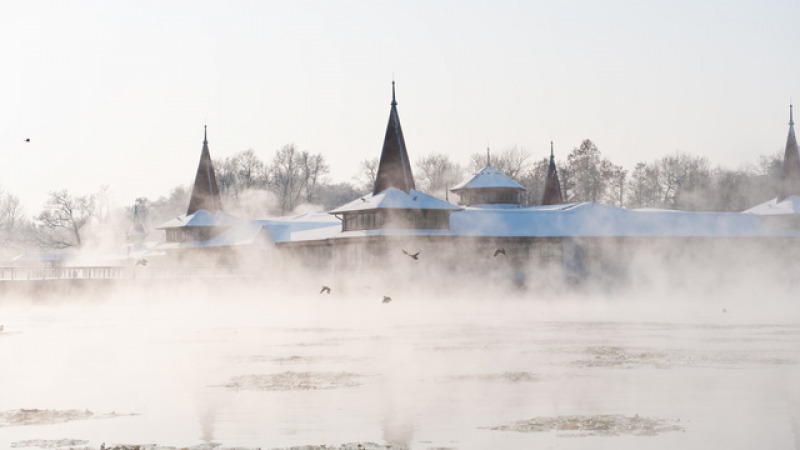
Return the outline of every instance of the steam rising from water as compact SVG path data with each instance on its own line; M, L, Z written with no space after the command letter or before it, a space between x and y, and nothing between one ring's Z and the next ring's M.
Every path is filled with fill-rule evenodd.
M365 443L419 449L442 448L460 449L557 447L681 448L796 448L800 394L795 382L800 374L800 311L791 287L774 282L755 289L751 285L719 284L716 290L686 288L669 290L561 288L557 290L487 286L461 279L449 285L419 286L398 272L394 278L349 279L344 284L342 274L309 274L291 279L226 279L118 284L58 294L50 290L19 293L7 287L0 308L0 360L7 362L0 376L0 418L27 408L45 411L90 411L107 419L34 424L0 423L0 448L24 442L72 442L98 449L101 444L215 445L270 448L307 445ZM641 424L643 432L590 433L585 439L564 439L559 430L568 425L585 428L603 421L610 431ZM322 283L333 287L330 295L317 294ZM382 295L392 295L392 303L382 304Z

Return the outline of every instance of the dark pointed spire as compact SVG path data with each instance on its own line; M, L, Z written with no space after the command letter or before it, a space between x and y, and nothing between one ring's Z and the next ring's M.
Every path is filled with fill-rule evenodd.
M781 184L781 188L778 196L777 201L781 201L791 195L796 195L800 196L800 155L795 135L793 116L793 108L790 103L790 113L789 130L786 143Z
M390 187L394 187L408 193L411 189L415 189L414 181L396 106L395 89L393 80L392 85L392 99L390 115L376 177L373 194L377 194Z
M490 148L487 144L487 160L486 165L489 166L491 165L490 150Z
M204 137L203 146L189 205L186 215L191 214L200 209L204 209L212 213L222 210L222 206L214 169L210 154L207 138L207 130L204 125Z
M542 201L542 205L554 205L563 203L563 201L560 184L558 177L557 170L554 158L553 142L551 139L551 152L549 165L545 184L545 188Z

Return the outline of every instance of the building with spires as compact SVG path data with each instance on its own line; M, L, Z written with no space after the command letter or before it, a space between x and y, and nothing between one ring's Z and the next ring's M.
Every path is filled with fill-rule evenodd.
M394 85L390 116L381 154L378 178L373 192L328 212L342 223L291 232L274 241L280 253L309 267L332 270L340 274L354 271L359 273L418 264L454 274L484 276L497 272L517 284L524 284L546 268L559 267L569 277L576 279L591 277L610 279L621 278L635 263L634 255L659 253L698 261L733 247L743 248L768 242L773 245L787 238L797 243L798 233L788 235L753 214L648 210L632 210L593 203L564 203L551 141L550 163L541 207L522 207L518 199L523 187L492 166L489 154L486 166L474 176L450 190L459 196L458 207L416 191L398 114ZM417 260L407 257L419 252ZM286 227L293 228L289 219Z
M377 233L381 230L398 229L433 230L448 230L450 226L450 213L461 209L451 204L416 190L413 175L397 110L394 81L393 83L391 108L374 187L372 194L363 196L331 211L330 214L340 217L342 222L342 232L352 232L359 231Z
M207 211L213 214L223 209L212 160L211 160L207 137L207 127L204 125L204 141L192 191L189 205L186 214L190 215L202 209Z
M394 267L416 268L421 276L439 277L443 274L505 280L521 286L544 280L556 267L562 276L574 280L623 278L637 264L636 255L662 254L665 258L710 261L729 249L768 248L776 253L800 252L800 222L771 220L770 213L788 208L796 218L800 200L795 189L797 149L791 116L782 190L771 206L760 206L744 213L632 210L593 203L563 203L552 143L542 206L521 207L518 195L526 189L492 166L489 154L484 169L451 190L459 196L459 206L417 191L397 108L394 82L390 112L373 191L334 209L266 220L240 219L224 213L205 135L188 212L158 227L167 231L167 241L159 248L172 257L188 257L194 264L200 259L213 264L245 266L258 273L304 268L333 273L340 279L352 276L354 280L371 271L384 273Z
M264 242L262 228L248 220L242 219L226 213L223 209L213 164L210 153L206 127L204 127L204 138L200 157L186 214L174 218L155 228L165 231L166 240L155 249L159 252L165 254L167 264L198 264L235 265L247 261L251 262L258 258L258 250Z
M237 219L225 213L223 209L207 138L207 129L204 125L204 140L188 207L186 214L177 217L156 228L166 231L166 243L177 243L210 240L230 227Z

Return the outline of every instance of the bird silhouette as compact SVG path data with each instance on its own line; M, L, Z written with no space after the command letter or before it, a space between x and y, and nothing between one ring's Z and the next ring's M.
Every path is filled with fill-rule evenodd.
M366 202L366 199L362 197L359 199L363 202Z
M144 258L140 258L142 259L138 259L135 264L136 265L146 266L148 263L148 261Z
M419 255L421 252L421 250L413 254L408 253L407 251L403 249L402 252L414 260L418 260Z
M499 255L501 255L506 256L506 252L504 248L499 248L501 249L497 249L494 253L494 257L496 257Z
M330 294L331 292L331 288L327 286L323 285L319 293L321 294L325 293Z
M23 141L25 142L29 142L32 140L29 138L27 138Z
M392 301L392 298L388 296L384 295L383 298L382 303L388 303Z

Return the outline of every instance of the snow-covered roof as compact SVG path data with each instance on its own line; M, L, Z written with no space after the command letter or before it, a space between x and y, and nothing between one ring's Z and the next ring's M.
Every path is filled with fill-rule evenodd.
M777 198L771 200L744 211L746 213L764 216L773 215L789 215L800 214L800 196L792 195L779 202L778 203Z
M514 209L497 209L469 208L451 216L451 230L454 235L513 237L734 237L782 235L786 233L766 225L756 215L737 213L671 211L659 210L630 210L592 203L582 203L571 205L556 205L562 208L537 207Z
M289 241L293 233L321 228L331 227L337 230L341 228L341 222L335 217L323 211L318 211L299 215L272 219L248 220L237 220L231 224L229 228L207 240L176 242L163 242L157 248L162 251L179 249L248 246L256 244L260 236L275 243Z
M376 236L452 236L453 234L450 230L442 229L397 229L393 228L362 230L356 230L341 232L341 226L334 226L308 230L293 230L290 234L290 242L311 241L329 239L344 239L357 237Z
M593 203L580 203L521 208L468 207L450 215L450 230L388 229L362 230L342 232L338 222L312 228L284 221L280 242L349 238L364 236L455 236L516 237L733 237L798 236L798 232L779 229L763 222L757 215L727 212L695 212L651 209L631 210Z
M330 228L337 231L341 230L341 224L340 220L324 211L319 211L286 218L262 220L256 221L262 225L274 242L284 242L292 240L294 234L306 231L311 231Z
M155 229L161 229L185 227L202 226L208 227L211 226L229 226L241 221L241 219L226 213L222 211L218 211L213 214L204 209L200 209L191 214L183 214L160 225Z
M469 189L498 188L507 188L521 190L527 190L525 188L497 169L490 165L487 165L480 171L470 179L457 185L450 190L453 192Z
M457 211L463 209L448 202L436 198L413 189L407 193L394 187L390 187L377 194L369 194L352 201L329 212L331 214L337 214L347 212L381 209L405 209L428 210L444 210Z
M208 241L200 241L161 244L159 251L171 248L190 248L253 245L260 236L276 243L338 239L372 236L415 236L554 237L741 237L800 236L800 232L777 228L761 220L757 214L722 212L696 212L649 209L631 210L593 203L581 203L519 208L468 207L450 215L450 229L384 229L341 231L341 221L331 214L321 211L291 217L246 221L240 221ZM357 205L363 202L370 209L385 208L384 203L394 206L395 194L390 192L388 196L365 196L366 201L357 200ZM427 202L418 198L417 200L402 199L401 206L407 208L407 202ZM349 204L335 211L352 211L358 208L345 209Z
M207 240L176 242L165 242L158 246L159 250L170 250L175 249L225 247L253 245L263 228L257 221L239 221L224 231Z

